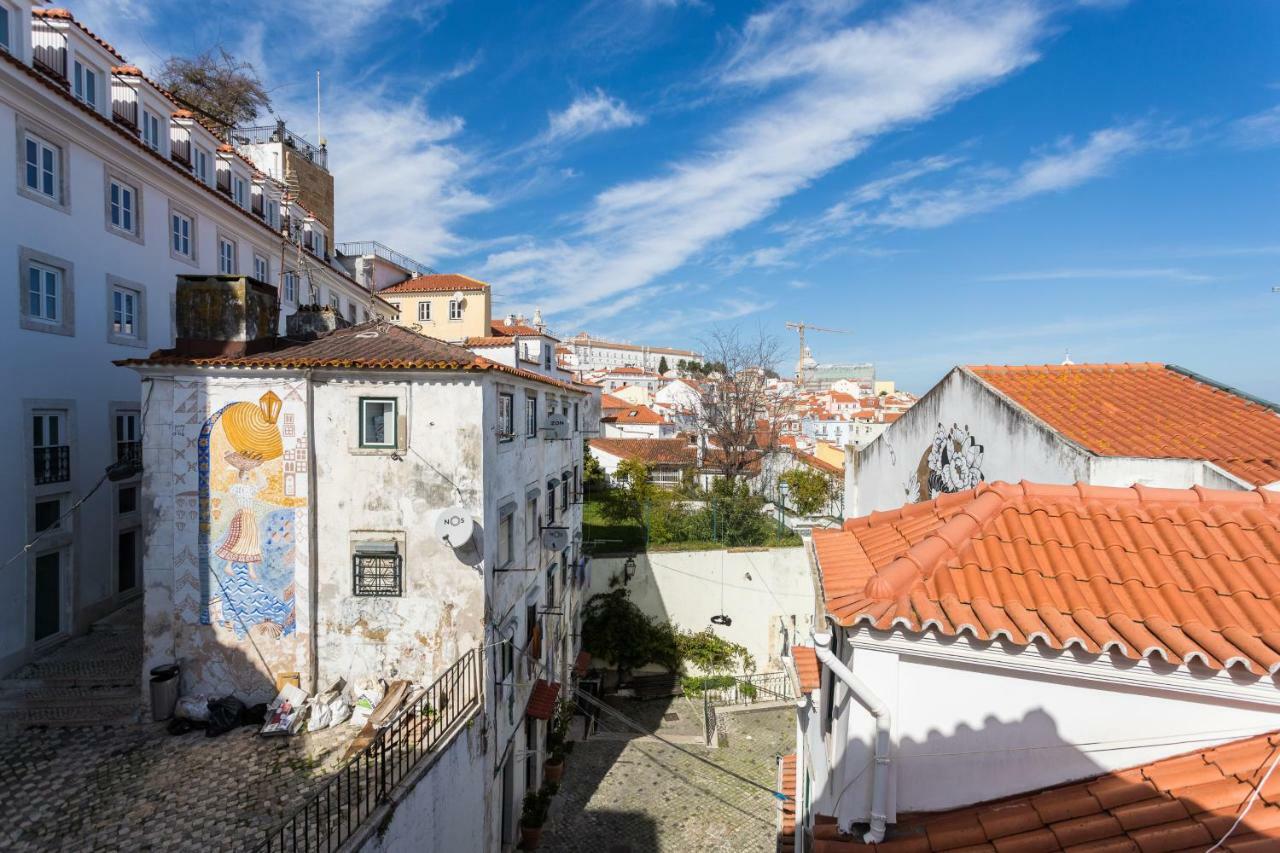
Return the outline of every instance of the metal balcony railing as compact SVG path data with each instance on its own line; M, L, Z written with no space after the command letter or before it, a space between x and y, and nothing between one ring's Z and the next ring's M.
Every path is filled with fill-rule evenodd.
M36 68L56 78L63 83L68 83L67 66L67 35L51 28L46 24L38 23L32 29L33 64Z
M349 257L357 257L367 255L372 255L383 259L402 268L420 275L428 275L437 274L436 270L384 245L377 241L351 241L337 243L334 247L335 251L341 255Z
M231 173L229 168L217 170L216 181L216 189L221 192L229 196L231 195Z
M190 169L192 162L191 149L192 145L190 131L184 127L174 126L171 131L170 145L171 157L174 161Z
M138 120L139 114L138 91L127 81L113 73L111 83L112 113L114 121L137 133L139 126Z
M127 461L139 466L141 465L142 458L140 441L118 441L116 444L116 462L123 462Z
M326 781L304 806L277 827L269 831L254 853L297 853L301 851L336 851L346 842L425 756L434 751L454 728L483 706L483 656L480 649L469 650L429 686L421 697L404 708L377 734L374 741Z
M295 150L302 156L311 162L327 170L327 149L322 145L316 146L286 128L285 123L281 121L273 125L236 128L231 135L237 144L246 145L274 143L281 143Z
M68 445L34 447L34 479L36 486L70 481L70 449Z

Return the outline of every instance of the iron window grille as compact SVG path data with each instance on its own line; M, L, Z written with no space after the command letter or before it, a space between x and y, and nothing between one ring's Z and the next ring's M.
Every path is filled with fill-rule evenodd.
M70 481L70 447L67 445L34 447L34 479L36 485L41 485Z
M403 568L402 559L395 542L367 542L359 544L353 556L353 595L360 597L403 597Z

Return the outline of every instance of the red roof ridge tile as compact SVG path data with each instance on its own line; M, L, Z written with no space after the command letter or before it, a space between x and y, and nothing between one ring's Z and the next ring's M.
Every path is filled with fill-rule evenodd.
M55 7L51 8L34 8L30 11L33 17L57 20L66 20L71 22L120 61L125 63L125 58L110 44L90 30L82 23L75 18L71 11L65 8Z

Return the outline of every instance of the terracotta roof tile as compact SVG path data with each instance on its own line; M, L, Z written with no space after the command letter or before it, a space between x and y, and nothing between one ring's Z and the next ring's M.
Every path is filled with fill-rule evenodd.
M1280 672L1280 495L1264 490L1247 492L1025 484L997 483L845 522L843 530L812 533L828 611L842 626L865 622L884 630L897 624L916 631L932 629L950 637L966 632L984 641L1002 637L1019 646L1037 640L1056 650L1077 646L1093 654L1112 649L1132 660L1154 655L1176 665L1198 661L1211 669L1242 668L1256 675ZM1204 767L1189 767L1181 786L1203 781Z
M941 813L900 816L882 843L868 846L855 837L842 836L822 815L815 815L815 850L831 853L888 853L905 850L921 853L958 853L963 850L988 849L1003 853L1038 853L1061 850L1073 853L1105 853L1207 850L1232 827L1252 786L1220 768L1267 768L1277 755L1276 747L1266 734L1100 776L1084 783L1075 783ZM1280 851L1280 808L1258 799L1222 849L1230 851ZM1183 788L1158 787L1151 781L1181 779L1189 766L1213 768L1217 780ZM1111 794L1119 792L1139 800L1108 806ZM1065 814L1078 815L1063 819L1050 819Z
M47 19L66 20L72 23L105 49L121 62L125 61L124 57L110 44L90 30L77 20L70 11L64 8L34 8L30 11L33 17Z
M793 645L791 649L792 658L802 693L808 693L820 688L820 669L815 649L811 646Z
M399 326L379 324L375 321L339 330L310 342L291 342L281 338L282 345L271 351L241 356L194 357L180 354L173 350L161 350L144 359L126 359L113 362L119 367L172 366L289 369L317 369L496 371L568 390L582 391L571 383L561 381L530 371L506 366L474 354L461 347L446 343Z
M617 409L611 409L602 420L615 421L620 424L658 425L668 423L662 416L648 406L636 406L628 404L627 408Z
M561 684L557 682L548 683L545 679L538 679L535 683L526 710L527 715L536 719L545 720L550 720L554 714Z
M452 292L457 291L472 292L489 290L489 284L467 276L458 274L429 274L415 277L379 291L380 295L390 295L432 292Z
M975 375L1073 441L1098 455L1167 458L1206 459L1255 486L1280 481L1280 414L1272 407L1160 363L996 367L988 365L968 367Z
M628 439L594 438L589 441L590 447L623 459L633 459L653 465L692 466L696 464L697 456L696 449L683 438L657 439Z
M782 802L780 823L778 836L779 848L793 849L793 845L787 845L786 841L795 839L795 799L797 788L797 764L796 755L792 753L782 757L779 767L779 791L787 798Z

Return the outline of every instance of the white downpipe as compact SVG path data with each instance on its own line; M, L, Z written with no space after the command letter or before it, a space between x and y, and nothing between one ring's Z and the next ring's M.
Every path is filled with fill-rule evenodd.
M832 635L828 633L813 634L816 656L840 681L848 687L858 701L873 716L876 724L870 829L863 837L864 844L879 843L884 839L887 825L887 814L886 807L891 757L891 713L888 706L830 650Z
M797 702L796 727L796 777L794 811L795 824L794 835L794 853L805 853L806 849L805 843L807 819L805 800L808 758L805 741L806 733L801 721L808 699L803 694Z

